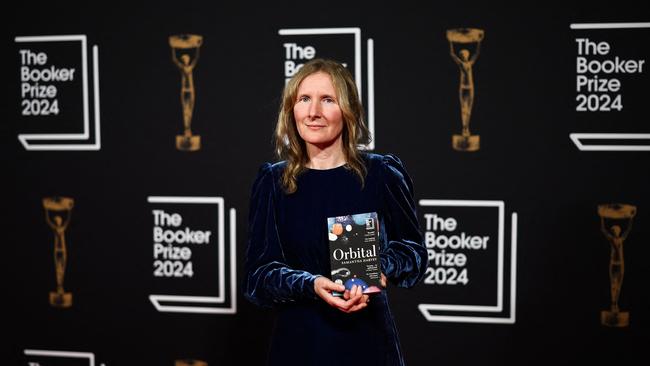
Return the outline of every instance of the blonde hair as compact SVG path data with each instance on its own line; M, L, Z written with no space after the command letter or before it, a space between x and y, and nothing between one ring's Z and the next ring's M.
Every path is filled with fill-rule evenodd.
M347 163L346 169L351 169L357 174L363 187L367 169L362 159L358 146L368 144L371 140L369 131L364 121L364 112L353 77L345 67L336 61L318 58L305 63L291 79L286 84L284 90L275 132L275 149L279 158L287 162L282 178L282 185L286 193L291 194L297 190L297 176L306 170L305 166L309 161L305 142L298 133L293 111L300 83L308 76L320 72L328 74L331 78L343 119L342 141L344 157Z

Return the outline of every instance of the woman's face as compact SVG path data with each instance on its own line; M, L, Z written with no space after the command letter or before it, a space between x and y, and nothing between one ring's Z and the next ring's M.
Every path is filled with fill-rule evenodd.
M299 134L304 141L308 144L316 145L320 148L326 147L336 142L341 139L343 126L343 121L342 112L339 106L337 96L330 76L323 72L317 72L306 77L299 85L296 99L293 110L296 123Z

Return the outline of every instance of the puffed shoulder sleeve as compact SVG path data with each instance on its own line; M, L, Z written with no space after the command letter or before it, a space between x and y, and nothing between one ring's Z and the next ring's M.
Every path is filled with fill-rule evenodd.
M260 168L252 187L250 202L248 234L248 243L244 267L243 292L246 299L259 306L266 307L272 307L277 304L291 302L301 299L310 298L315 299L314 282L318 276L313 275L308 272L290 268L286 263L276 221L276 183L271 164L265 163Z
M390 281L401 287L411 287L418 283L424 276L428 263L427 249L423 244L423 239L418 220L413 194L413 184L402 162L397 156L390 154L385 154L382 159L383 174L384 216L384 221L386 233L386 247L380 255L383 272Z

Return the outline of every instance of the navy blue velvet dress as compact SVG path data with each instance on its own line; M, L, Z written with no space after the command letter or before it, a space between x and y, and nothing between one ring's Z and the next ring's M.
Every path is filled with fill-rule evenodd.
M252 188L249 219L249 234L243 283L244 296L255 305L278 309L268 357L269 365L404 365L397 332L385 292L372 295L369 306L357 312L347 314L327 304L314 293L314 281L319 274L329 277L330 268L326 217L377 211L380 223L380 259L382 271L393 285L410 288L423 278L427 264L427 255L417 217L411 180L402 163L396 156L362 153L368 172L363 189L357 175L345 166L324 170L309 169L297 177L297 192L286 195L281 186L281 176L286 163L266 163L261 166Z

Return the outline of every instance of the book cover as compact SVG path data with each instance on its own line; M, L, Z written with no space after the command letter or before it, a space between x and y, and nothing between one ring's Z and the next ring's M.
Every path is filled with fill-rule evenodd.
M353 285L361 286L364 294L376 293L380 292L381 267L379 257L380 246L379 239L379 224L377 212L371 212L331 217L327 218L331 269L331 280L339 284L343 284L347 290L351 290ZM342 296L342 293L333 292L333 296Z

